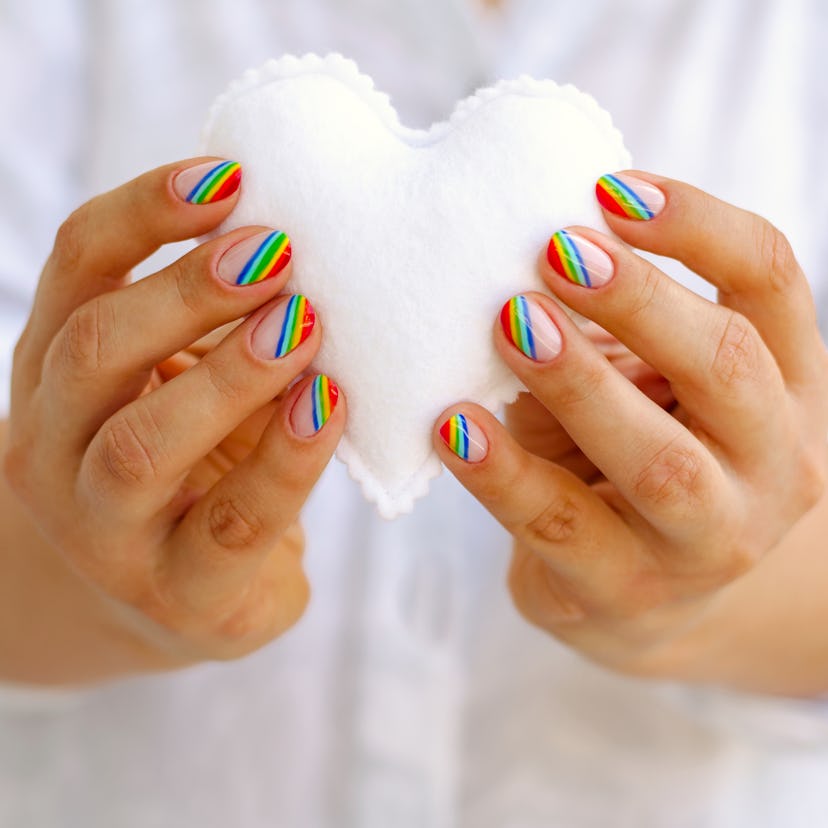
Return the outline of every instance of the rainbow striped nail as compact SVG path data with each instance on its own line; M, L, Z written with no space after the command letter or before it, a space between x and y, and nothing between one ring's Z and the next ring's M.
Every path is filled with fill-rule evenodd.
M311 332L315 323L316 314L309 301L303 295L295 295L274 307L259 323L253 333L251 342L254 353L265 359L280 358L291 352L307 339Z
M241 166L237 162L231 161L203 163L182 171L177 175L174 181L174 188L179 197L188 203L197 204L210 204L221 200L233 194L239 188L241 180Z
M224 281L237 285L247 285L256 283L275 276L282 271L289 261L292 253L290 241L287 235L280 231L259 233L248 238L228 249L218 263L218 274Z
M522 295L513 297L503 306L500 316L501 323L506 339L526 356L537 362L546 362L555 357L561 350L562 338L558 329L544 310L534 301Z
M339 389L333 381L325 375L317 375L301 394L294 406L290 416L291 426L296 434L303 437L309 437L321 430L330 417L337 404L339 396Z
M607 174L598 179L595 189L598 200L602 207L613 214L635 220L650 220L662 210L666 202L663 192L652 184L632 176L621 174Z
M587 239L561 229L552 235L547 250L547 258L554 271L576 284L588 287L597 287L611 280L613 273L613 262L605 251Z
M442 425L439 430L441 437L445 443L458 457L467 462L475 463L483 460L488 452L488 442L485 435L476 423L470 420L463 413L457 413L448 418Z

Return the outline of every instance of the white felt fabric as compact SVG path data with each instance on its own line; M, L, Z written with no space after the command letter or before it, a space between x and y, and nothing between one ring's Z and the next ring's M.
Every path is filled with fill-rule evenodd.
M265 224L288 232L293 244L293 274L288 290L308 295L322 321L325 336L313 369L330 374L346 393L350 417L338 454L386 519L409 511L441 467L430 438L435 420L445 407L465 399L494 409L514 398L521 385L495 354L491 331L501 305L514 293L542 288L536 262L552 231L574 223L606 228L594 197L594 182L601 174L630 166L621 136L592 98L574 89L525 77L486 89L459 103L449 120L422 131L402 127L387 97L374 90L372 81L341 55L273 60L235 83L214 103L204 130L203 152L238 160L245 171L239 203L222 231L248 224Z

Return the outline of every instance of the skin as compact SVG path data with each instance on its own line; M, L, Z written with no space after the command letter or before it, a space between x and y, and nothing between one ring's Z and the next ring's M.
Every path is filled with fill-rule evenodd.
M213 204L192 205L179 198L172 187L176 173L204 158L158 168L82 206L62 225L40 280L31 317L15 350L11 413L4 429L3 486L0 492L0 543L4 576L0 592L0 677L30 683L67 684L244 655L284 632L301 616L310 595L301 560L303 543L296 515L339 441L347 412L343 395L325 426L313 437L300 437L291 429L290 412L311 378L286 389L308 365L322 340L319 320L308 339L281 359L262 360L251 350L251 334L259 320L286 297L276 298L289 278L290 265L276 277L248 286L227 285L215 273L220 256L232 245L267 228L245 227L203 244L171 266L131 285L128 271L164 243L205 234L231 212L238 194Z
M679 260L718 287L718 303L709 302L679 285L623 244L588 228L568 228L601 246L614 261L615 277L603 287L585 288L560 277L543 259L540 271L555 297L602 328L581 331L550 297L533 295L562 332L563 348L549 363L533 362L512 345L497 322L493 334L500 355L530 390L508 413L508 430L482 408L466 403L446 411L437 424L459 409L485 432L489 451L482 461L468 464L454 455L435 432L434 442L443 462L515 538L509 584L517 608L528 620L598 662L627 674L719 683L761 692L809 695L828 690L825 588L828 578L824 549L828 520L826 436L828 432L828 355L818 331L810 289L785 237L768 222L680 182L635 171L666 193L666 207L650 221L634 221L605 213L610 229L631 246Z
M494 326L497 350L530 390L508 411L508 430L476 405L458 406L485 431L490 448L483 462L467 465L446 448L435 429L435 445L444 463L515 537L509 584L516 606L527 619L597 661L627 674L724 684L768 693L813 694L828 689L824 597L828 500L825 496L828 356L818 333L809 288L784 237L766 222L678 182L638 173L664 190L668 205L652 222L636 223L607 215L612 231L631 245L682 260L720 288L718 305L687 292L618 242L578 227L613 257L617 274L607 286L589 290L569 283L541 266L554 296L595 323L581 331L548 296L536 296L563 333L563 351L550 364L525 359ZM83 206L63 224L43 273L31 317L15 352L11 417L0 430L5 452L0 492L0 677L29 683L72 684L244 655L285 632L300 616L308 599L297 513L341 435L346 414L344 397L318 435L299 439L290 426L289 412L308 380L286 389L319 347L321 328L281 361L261 361L250 351L250 332L289 278L289 269L274 279L241 289L216 278L216 260L232 243L263 228L245 228L206 243L167 269L130 286L128 271L162 243L206 233L228 216L236 197L210 205L186 205L172 191L174 175L197 159L158 169Z

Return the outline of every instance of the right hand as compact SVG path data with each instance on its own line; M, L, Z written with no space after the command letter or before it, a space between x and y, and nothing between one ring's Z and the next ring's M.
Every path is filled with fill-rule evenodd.
M509 431L521 447L534 454L567 469L589 485L604 476L564 428L530 392L521 392L514 403L506 407L505 422ZM672 411L676 404L675 396L667 379L630 350L614 336L590 320L585 318L577 323L582 331L616 370L625 377L638 389L662 408Z
M185 190L212 166L191 172L199 165L220 163L203 158L161 167L83 205L62 225L42 274L30 318L15 350L8 443L3 467L9 484L47 544L83 579L96 587L115 632L135 654L133 670L165 669L204 659L237 657L256 649L293 625L305 609L309 593L301 562L303 544L297 513L333 452L345 425L345 403L334 387L324 399L332 406L327 423L312 422L312 394L328 388L307 377L282 393L309 364L320 344L321 326L310 310L294 331L295 348L276 359L274 355L288 296L277 296L290 275L289 248L271 268L272 277L239 287L219 276L219 260L234 244L234 274L246 260L241 243L271 228L244 227L207 242L148 278L130 284L130 270L163 244L201 235L221 224L237 202L237 191L208 203L188 203ZM224 324L230 332L213 348L193 343Z

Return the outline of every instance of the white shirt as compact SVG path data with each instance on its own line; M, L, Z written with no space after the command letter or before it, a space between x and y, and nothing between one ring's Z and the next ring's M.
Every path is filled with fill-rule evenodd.
M636 826L815 826L828 818L828 720L823 705L621 678L590 664L519 618L504 588L510 539L447 474L411 515L389 524L378 519L338 464L331 465L304 512L313 599L303 620L283 638L243 661L123 682L68 695L8 689L0 695L0 826L148 826L509 828ZM6 386L11 348L27 314L39 270L59 221L79 202L148 168L194 154L199 128L211 99L246 68L282 52L343 51L389 92L406 122L419 126L446 116L457 98L492 80L525 72L579 85L612 112L639 167L679 177L771 218L789 235L812 281L824 322L828 312L828 200L817 183L825 180L827 8L816 0L582 0L578 3L508 0L502 12L484 13L468 0L252 0L81 2L6 0L0 23L0 181L0 378ZM712 298L713 290L668 261L668 271ZM183 250L178 245L141 270L144 274Z

